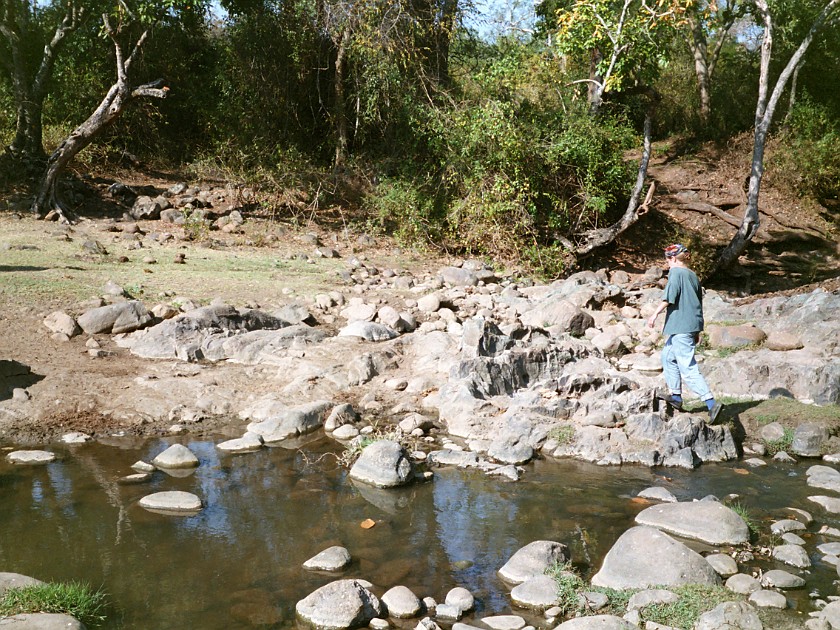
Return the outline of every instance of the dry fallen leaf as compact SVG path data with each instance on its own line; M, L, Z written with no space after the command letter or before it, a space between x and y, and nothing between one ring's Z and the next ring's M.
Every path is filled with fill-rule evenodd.
M747 470L742 468L734 468L733 471L738 474L744 475L748 475L751 473Z
M375 521L369 518L361 522L360 525L363 529L369 529L375 526Z
M651 503L650 501L642 497L634 497L630 499L632 503L643 504L647 504Z

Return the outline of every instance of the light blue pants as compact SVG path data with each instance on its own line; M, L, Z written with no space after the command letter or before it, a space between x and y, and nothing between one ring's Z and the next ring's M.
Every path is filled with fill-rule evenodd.
M682 382L704 401L714 397L700 371L695 359L695 336L692 332L669 335L661 353L661 358L665 380L671 394L682 395Z

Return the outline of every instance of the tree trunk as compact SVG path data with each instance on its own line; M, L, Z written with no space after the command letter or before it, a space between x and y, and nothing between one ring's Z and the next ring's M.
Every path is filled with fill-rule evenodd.
M55 217L69 223L73 219L73 214L62 201L58 190L59 178L67 166L78 153L89 145L102 131L119 117L128 103L137 98L144 97L166 98L168 90L160 80L130 89L129 76L132 63L149 34L148 30L142 34L129 57L124 60L122 50L108 21L104 18L106 29L114 41L116 53L117 80L89 118L75 129L59 146L50 157L36 197L31 209L39 217Z
M345 65L347 49L350 43L351 35L350 28L346 27L343 32L338 48L335 65L335 85L334 90L335 100L336 138L336 145L334 167L337 171L345 165L348 148L348 126L344 87L345 73Z
M3 60L12 78L17 111L15 136L9 148L13 154L31 161L39 161L44 158L42 122L43 105L47 95L47 89L53 70L57 53L67 35L77 28L85 14L84 10L71 2L67 3L61 22L57 25L50 40L44 44L43 51L36 71L32 72L33 67L24 57L23 42L38 36L32 31L31 22L35 19L25 11L17 13L12 2L7 2L0 13L0 32L8 41L12 60Z
M771 95L768 100L770 62L772 53L773 22L766 0L756 0L756 4L764 22L764 32L762 44L759 85L759 94L756 107L754 145L746 206L744 216L740 227L731 241L720 254L710 275L713 275L733 263L740 255L757 232L760 225L759 208L759 197L764 168L763 158L767 138L778 101L795 69L800 63L817 33L828 20L833 19L832 13L840 6L840 0L830 0L816 19L798 48L792 56L778 78Z
M601 107L604 87L604 77L600 76L597 69L603 58L599 49L593 49L590 54L589 71L589 79L587 93L587 98L589 105L590 111L593 115L598 113Z
M620 220L608 227L589 231L585 234L581 243L576 246L567 240L564 244L576 257L584 257L596 249L614 241L616 237L635 223L641 215L640 211L650 200L646 200L644 204L640 205L641 194L644 186L651 153L651 135L653 111L656 104L651 104L647 109L644 124L644 131L643 152L638 168L636 181L626 211Z
M706 35L702 25L699 20L692 23L692 41L691 46L699 94L700 104L699 114L702 125L706 127L709 121L711 112L710 95L710 80L707 59L707 48Z

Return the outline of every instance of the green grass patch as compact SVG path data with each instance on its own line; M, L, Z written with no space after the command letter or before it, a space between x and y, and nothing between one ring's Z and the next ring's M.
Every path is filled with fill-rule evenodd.
M88 585L76 581L65 583L49 583L9 589L0 596L0 617L21 614L43 612L65 614L72 616L87 626L96 626L105 620L106 595L101 590L94 590Z
M58 239L49 233L55 227L29 218L14 220L0 216L0 242L3 246L0 291L6 299L22 303L40 302L65 304L85 300L103 293L102 288L109 279L124 287L132 296L151 301L163 300L158 296L164 292L194 299L218 297L236 304L255 299L267 303L289 301L281 291L288 288L295 295L310 295L335 288L335 272L343 267L339 259L319 259L312 262L289 257L289 250L239 246L231 248L217 246L209 247L194 242L151 246L131 251L122 240L114 241L109 233L98 233L92 230L86 235L80 231L71 234L73 240ZM107 255L92 254L81 247L86 240L98 240L108 251ZM186 254L186 264L175 263L176 253ZM157 262L153 264L144 263L143 258L152 256ZM119 256L125 256L130 262L118 263Z
M735 600L738 596L722 586L685 585L666 589L680 596L679 600L670 604L652 604L641 611L641 621L649 621L685 630L691 630L701 615L722 603Z
M737 502L727 505L731 509L743 519L747 525L752 538L758 537L761 533L761 529L759 525L748 509L742 503Z
M570 562L556 563L546 569L545 574L553 578L557 585L558 589L558 606L563 610L562 614L566 616L578 609L579 605L578 600L578 594L587 589L586 583L575 571Z
M558 606L563 609L562 616L569 616L573 613L586 616L598 614L611 614L620 616L625 614L630 597L638 591L634 589L618 590L602 587L595 587L587 584L579 575L570 562L555 563L544 572L554 579L558 587ZM580 595L584 592L595 592L605 594L608 599L608 604L596 611L580 607Z
M569 444L573 441L575 434L575 427L572 425L565 424L553 427L549 430L548 437L557 441L561 445Z

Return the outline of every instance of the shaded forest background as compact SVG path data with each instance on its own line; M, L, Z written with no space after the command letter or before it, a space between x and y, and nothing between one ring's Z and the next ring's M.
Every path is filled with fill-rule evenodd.
M653 140L668 139L670 148L689 153L704 143L727 144L751 131L755 123L763 27L754 3L639 2L543 0L532 19L518 20L514 3L501 8L495 29L476 32L477 9L463 0L226 0L222 19L200 2L145 0L141 3L57 0L43 4L2 0L8 25L25 16L26 36L15 57L7 28L0 38L0 140L13 146L21 106L15 78L36 75L45 47L70 7L85 9L57 49L43 105L43 151L7 152L0 173L0 188L34 191L48 154L91 114L115 80L115 54L99 16L112 16L129 48L144 28L150 31L132 69L138 85L161 78L168 91L164 100L137 100L76 159L84 170L144 165L193 177L239 182L260 190L263 210L276 211L295 189L312 205L342 205L366 230L390 233L405 243L516 261L548 276L561 275L574 261L568 250L584 232L614 223L625 212L636 175L645 117L651 111ZM835 12L821 29L785 90L771 129L772 150L765 161L778 183L825 206L836 222L840 189L840 30ZM780 0L770 5L776 23L770 81L776 79L827 1ZM718 52L704 91L697 58ZM637 20L624 22L621 41L614 38L623 11Z

